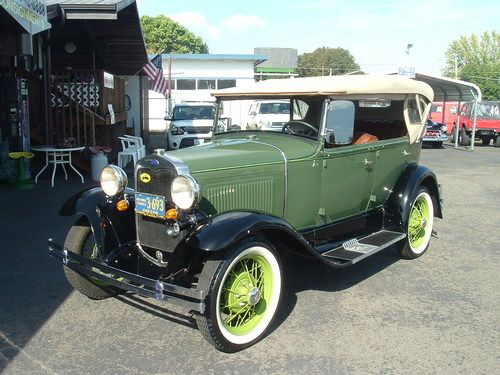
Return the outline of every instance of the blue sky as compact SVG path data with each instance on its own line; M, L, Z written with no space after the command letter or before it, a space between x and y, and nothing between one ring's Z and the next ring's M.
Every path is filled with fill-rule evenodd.
M208 45L210 53L253 53L253 47L283 47L296 48L299 54L312 51L319 47L340 47L349 50L363 70L370 72L394 70L400 65L414 65L418 71L439 74L445 63L444 55L449 43L461 36L498 29L500 17L500 1L443 0L399 1L356 0L332 1L317 0L307 1L288 0L248 1L241 0L225 1L201 1L137 0L140 15L155 15L164 14L172 18L203 38ZM408 57L405 53L406 45L413 44Z

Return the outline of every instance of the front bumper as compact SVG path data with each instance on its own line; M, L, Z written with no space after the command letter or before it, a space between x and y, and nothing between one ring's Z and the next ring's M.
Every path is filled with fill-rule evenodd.
M423 135L425 136L421 139L425 142L441 142L449 140L446 134L441 134L437 136L429 136Z
M202 290L187 288L127 272L93 260L83 257L64 248L49 238L48 245L49 255L61 260L63 264L79 274L93 278L120 289L144 296L154 298L161 301L167 301L186 308L193 311L203 314L205 309L205 294Z

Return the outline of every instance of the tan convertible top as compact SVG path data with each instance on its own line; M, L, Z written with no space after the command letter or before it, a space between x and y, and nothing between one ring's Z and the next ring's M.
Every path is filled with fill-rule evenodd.
M257 82L244 87L237 87L220 90L212 92L212 96L221 97L264 97L298 95L327 95L331 96L360 95L366 94L370 95L391 94L419 94L424 96L431 102L434 96L432 88L426 83L399 76L359 75L355 76L329 76L302 78L278 79L273 79Z

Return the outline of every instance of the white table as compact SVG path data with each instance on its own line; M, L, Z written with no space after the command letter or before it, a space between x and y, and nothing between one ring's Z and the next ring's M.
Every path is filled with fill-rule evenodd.
M41 173L47 168L49 164L53 164L53 169L51 183L52 187L54 187L54 181L57 165L61 164L64 171L65 176L65 180L67 180L67 172L65 166L67 163L80 177L83 184L84 182L84 178L72 164L72 152L80 152L86 149L84 147L58 148L51 146L36 146L31 148L34 152L45 152L46 160L46 164L38 173L35 177L35 183L37 183L37 180Z

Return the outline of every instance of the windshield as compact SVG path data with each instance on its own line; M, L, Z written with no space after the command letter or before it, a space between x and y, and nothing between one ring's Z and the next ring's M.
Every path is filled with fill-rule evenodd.
M214 119L215 109L211 104L206 106L176 106L174 109L172 120L186 120L207 119Z
M477 117L485 119L491 118L492 119L500 119L500 102L479 102L477 106Z
M247 99L247 98L241 100L227 99L220 100L215 132L220 133L238 131L270 131L279 132L290 135L306 137L313 139L318 139L321 120L321 115L325 98L323 97L296 97L292 98L281 98L275 101L263 101Z
M290 112L290 104L288 103L261 103L259 113L262 114L289 114Z

